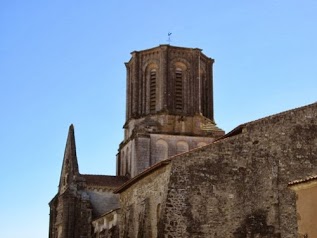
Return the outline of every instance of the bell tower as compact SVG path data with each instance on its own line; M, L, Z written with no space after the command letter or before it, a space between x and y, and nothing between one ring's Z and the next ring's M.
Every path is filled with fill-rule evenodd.
M133 177L156 163L169 157L207 144L224 134L222 130L216 127L213 111L213 81L212 72L214 60L204 55L201 49L178 47L167 45L161 45L154 48L141 51L133 51L130 61L126 63L127 75L126 121L124 125L125 135L123 141L120 145L117 157L117 175Z

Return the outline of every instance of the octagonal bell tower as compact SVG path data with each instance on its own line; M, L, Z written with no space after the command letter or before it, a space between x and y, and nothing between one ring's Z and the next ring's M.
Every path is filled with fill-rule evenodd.
M161 45L155 48L132 52L132 58L126 63L127 77L126 121L124 125L125 135L123 141L120 145L117 157L117 175L122 175L133 177L158 162L172 156L208 144L225 133L215 125L213 110L213 80L212 73L214 60L204 55L201 49L178 47L167 45Z

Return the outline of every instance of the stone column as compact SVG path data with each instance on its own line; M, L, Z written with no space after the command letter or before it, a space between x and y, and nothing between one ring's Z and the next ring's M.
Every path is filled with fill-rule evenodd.
M168 82L168 68L169 64L168 59L168 45L161 45L160 62L160 72L159 76L162 78L158 79L157 79L160 83L160 90L159 88L160 94L159 92L160 96L159 97L160 99L158 103L159 105L159 111L163 110L167 110L168 86L167 88Z

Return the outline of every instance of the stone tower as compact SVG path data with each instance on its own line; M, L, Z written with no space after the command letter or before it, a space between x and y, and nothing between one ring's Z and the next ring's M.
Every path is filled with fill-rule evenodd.
M158 162L172 156L210 143L224 134L222 130L216 127L213 112L213 79L212 68L214 60L206 56L197 48L189 48L161 45L155 48L132 52L132 58L126 63L127 77L126 121L124 125L124 141L120 144L117 159L117 175L126 176L132 178Z
M92 221L104 214L106 214L110 211L117 211L120 206L119 203L119 195L113 193L114 190L126 182L127 178L118 176L102 175L89 175L80 173L77 158L74 131L73 125L70 125L65 150L58 191L55 197L49 202L50 213L49 238L92 238ZM109 233L117 233L117 228L113 228Z
M72 124L69 129L65 150L61 173L58 193L49 204L50 206L50 219L49 238L89 237L91 230L90 219L91 221L91 205L87 195L84 194L80 191L84 181L79 172L76 151L74 128Z

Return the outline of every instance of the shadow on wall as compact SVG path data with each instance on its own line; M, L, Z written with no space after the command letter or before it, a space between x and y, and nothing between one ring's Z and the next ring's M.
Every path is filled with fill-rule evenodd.
M280 233L275 233L274 230L275 230L274 226L271 226L267 224L267 216L265 211L263 210L258 210L253 213L248 215L245 219L243 223L241 225L234 233L234 238L251 238L255 237L264 238L281 238Z

